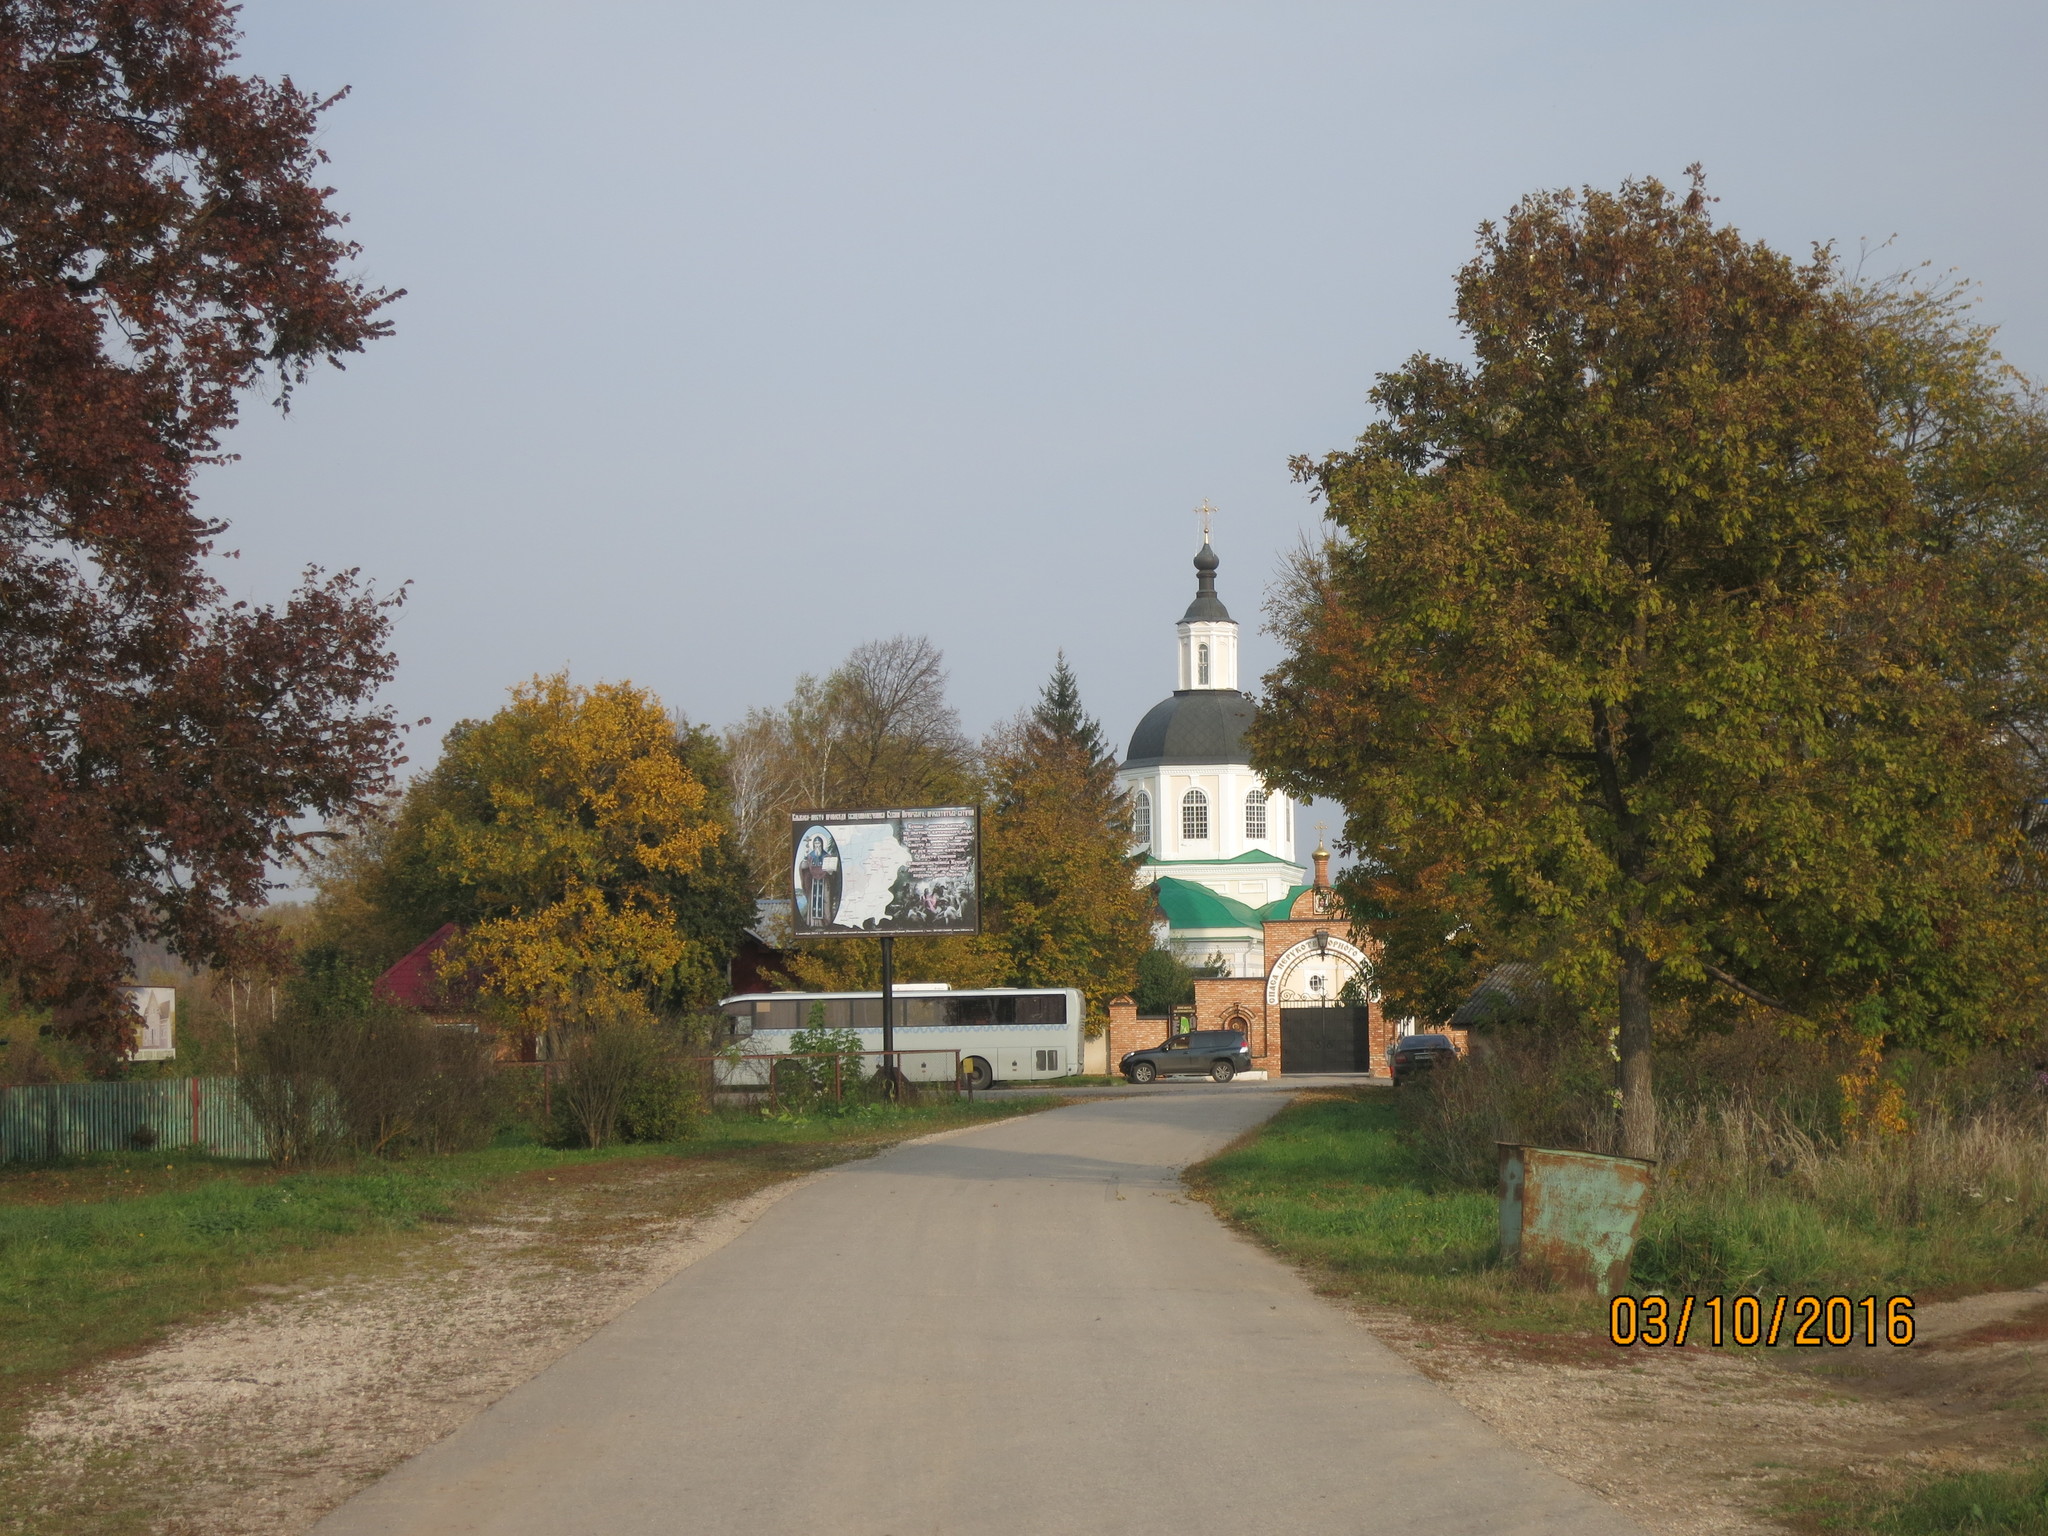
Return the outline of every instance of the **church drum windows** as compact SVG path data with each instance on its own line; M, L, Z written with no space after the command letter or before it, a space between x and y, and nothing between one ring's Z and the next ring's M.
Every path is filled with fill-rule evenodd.
M1209 803L1207 795L1201 790L1191 788L1184 795L1181 802L1182 838L1189 841L1206 841L1209 836Z
M1249 841L1264 840L1268 830L1267 795L1262 789L1254 789L1246 795L1244 813L1244 836Z
M1142 847L1150 847L1152 840L1152 808L1149 794L1141 789L1135 793L1132 809L1132 829L1135 842Z
M1210 685L1210 647L1205 643L1198 646L1197 655L1198 686L1206 687Z

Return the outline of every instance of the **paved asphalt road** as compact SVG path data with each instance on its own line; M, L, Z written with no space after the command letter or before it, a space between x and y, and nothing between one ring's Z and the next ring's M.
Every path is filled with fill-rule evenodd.
M1275 1261L1182 1196L1177 1172L1280 1108L1281 1093L1167 1093L1102 1099L893 1151L828 1173L777 1203L733 1242L687 1269L523 1387L326 1518L316 1536L726 1536L979 1536L1426 1533L1430 1536L1642 1536L1639 1527L1510 1447Z

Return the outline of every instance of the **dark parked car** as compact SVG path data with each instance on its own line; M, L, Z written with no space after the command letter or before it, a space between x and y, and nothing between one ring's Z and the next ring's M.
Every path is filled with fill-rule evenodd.
M1196 1031L1175 1036L1153 1048L1127 1053L1119 1064L1119 1071L1132 1083L1148 1083L1163 1075L1205 1075L1218 1082L1229 1082L1238 1072L1250 1069L1251 1057L1245 1035L1237 1030L1220 1031Z
M1405 1080L1419 1072L1430 1070L1438 1065L1455 1062L1459 1056L1453 1039L1443 1034L1410 1034L1400 1038L1389 1048L1388 1057L1393 1083L1397 1087Z

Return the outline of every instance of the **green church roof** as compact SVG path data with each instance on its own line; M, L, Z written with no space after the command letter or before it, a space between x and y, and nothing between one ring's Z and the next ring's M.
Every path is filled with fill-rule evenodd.
M1282 897L1258 909L1262 921L1286 921L1291 915L1291 906L1297 898L1311 889L1309 885L1298 885L1293 887Z
M1263 850L1254 849L1228 859L1197 859L1169 860L1149 858L1144 861L1147 866L1169 867L1176 865L1241 865L1267 863L1299 865L1298 861L1285 859Z
M1258 911L1198 883L1170 877L1161 877L1151 887L1171 929L1259 928L1264 920Z

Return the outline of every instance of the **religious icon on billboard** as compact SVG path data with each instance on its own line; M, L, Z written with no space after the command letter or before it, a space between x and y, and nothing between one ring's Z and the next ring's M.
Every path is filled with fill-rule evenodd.
M799 836L795 878L795 891L799 927L815 930L831 927L839 904L840 882L840 859L836 840L828 829L813 825Z

